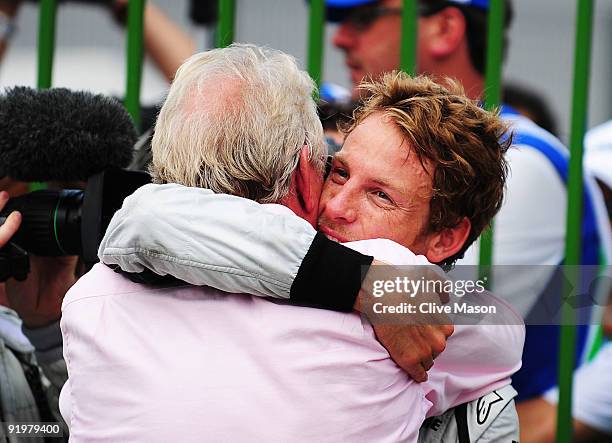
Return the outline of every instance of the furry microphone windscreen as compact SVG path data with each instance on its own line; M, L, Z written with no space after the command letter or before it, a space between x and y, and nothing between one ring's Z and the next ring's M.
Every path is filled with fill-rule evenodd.
M20 181L82 181L110 166L125 167L129 164L138 135L131 118L120 102L115 99L86 92L77 92L62 88L39 90L26 87L13 87L0 97L0 177L7 176Z

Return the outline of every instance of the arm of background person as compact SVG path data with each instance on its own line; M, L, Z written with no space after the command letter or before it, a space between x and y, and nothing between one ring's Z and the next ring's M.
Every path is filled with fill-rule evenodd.
M288 299L296 304L309 305L343 311L359 308L361 298L368 299L367 291L361 291L362 273L374 258L359 253L330 240L315 231L305 220L290 214L284 215L266 205L229 195L215 194L208 190L168 184L164 185L146 185L125 200L123 206L112 219L100 246L99 255L102 262L130 273L140 273L148 269L159 275L171 275L191 284L211 286L226 291ZM394 360L417 381L426 380L426 371L433 362L432 357L441 353L454 327L431 322L423 322L418 325L394 325L374 324L375 332Z
M607 341L599 351L594 360L587 363L576 370L574 374L572 401L574 436L574 441L580 443L609 442L612 435L612 342ZM555 387L541 397L519 403L517 407L521 426L521 443L551 443L555 442L558 398L558 388ZM603 322L604 333L608 338L612 338L612 294L609 298Z
M554 443L556 440L556 429L557 405L549 402L543 398L541 397L518 403L517 408L520 419L521 443ZM610 436L605 434L586 424L574 418L573 423L573 441L577 443L600 443L609 442Z
M145 5L144 26L144 32L145 44L147 53L169 82L172 81L179 66L195 52L195 44L192 38L179 26L163 13L161 9L149 1ZM114 0L113 7L114 16L117 22L124 24L127 14L127 6L128 0Z
M4 20L8 23L12 23L21 5L21 0L0 0L0 15L2 15ZM4 36L4 38L0 38L0 62L1 62L5 54L7 48L11 30L9 30L9 35ZM12 24L8 25L12 27Z

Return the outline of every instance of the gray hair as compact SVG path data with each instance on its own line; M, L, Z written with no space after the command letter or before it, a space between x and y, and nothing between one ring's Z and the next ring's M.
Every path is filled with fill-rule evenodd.
M156 183L178 183L186 186L208 188L216 192L241 196L264 203L277 203L289 193L292 173L297 168L302 147L308 145L312 165L322 173L324 166L324 142L322 129L312 95L316 88L311 78L298 68L294 58L279 51L245 44L234 44L229 47L202 52L189 58L179 69L157 120L152 146L153 159L151 170Z

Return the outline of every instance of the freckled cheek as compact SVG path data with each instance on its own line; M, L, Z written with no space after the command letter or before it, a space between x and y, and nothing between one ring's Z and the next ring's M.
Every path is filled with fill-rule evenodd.
M369 238L384 238L396 241L402 238L406 231L406 222L402 217L398 217L396 213L378 209L370 212L367 217L366 226Z
M386 225L387 225L386 221L378 211L365 199L360 199L353 207L355 214L355 219L354 226L359 239L383 238L387 230Z

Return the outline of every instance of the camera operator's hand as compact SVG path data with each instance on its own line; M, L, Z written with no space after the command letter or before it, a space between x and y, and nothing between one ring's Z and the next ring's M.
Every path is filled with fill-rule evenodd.
M11 278L5 284L9 307L15 310L23 321L24 325L30 328L34 328L44 326L58 320L61 316L61 306L64 295L76 280L75 271L78 257L46 257L30 256L30 272L26 280L19 282ZM12 212L0 229L0 246L4 246L18 229L21 222L21 215L17 212ZM0 211L8 201L8 193L2 191L0 195Z
M11 213L2 226L0 226L0 248L4 247L8 243L11 238L17 231L21 223L21 214L16 211ZM5 191L0 191L0 211L2 210L8 201L9 197L8 193Z

